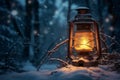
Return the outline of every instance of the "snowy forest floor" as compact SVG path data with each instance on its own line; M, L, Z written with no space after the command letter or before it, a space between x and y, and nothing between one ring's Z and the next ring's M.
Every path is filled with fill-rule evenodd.
M69 65L69 66L61 68L58 69L55 65L43 65L40 70L41 71L35 71L36 70L34 68L30 68L33 69L34 71L30 71L21 73L9 73L5 75L0 75L0 80L120 80L120 74L116 73L118 72L110 71L108 70L108 66L91 67L87 68L89 67L77 67ZM30 67L28 67L29 70Z

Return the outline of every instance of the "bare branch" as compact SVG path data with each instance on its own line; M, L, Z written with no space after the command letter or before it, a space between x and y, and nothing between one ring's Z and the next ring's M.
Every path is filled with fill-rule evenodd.
M67 39L63 41L55 46L52 50L48 51L48 53L52 53L56 51L60 46L67 42L68 42L69 39Z
M67 42L68 42L69 39L67 39L58 44L51 50L47 52L47 53L43 58L38 66L37 71L39 71L39 69L41 66L49 56L53 53L62 45Z
M107 47L110 48L116 43L112 43Z
M120 47L120 43L114 39L116 38L114 37L112 37L104 33L99 33L102 35L109 38L113 41L114 41L114 45L115 43L118 44ZM112 45L113 45L113 44L112 43Z
M50 58L50 60L56 60L61 62L67 65L68 65L70 64L65 61L61 59L57 58Z

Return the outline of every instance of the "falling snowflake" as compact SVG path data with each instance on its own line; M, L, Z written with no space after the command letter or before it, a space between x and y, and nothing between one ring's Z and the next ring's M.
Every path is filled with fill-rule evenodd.
M60 38L60 41L62 41L62 38Z
M105 21L107 23L111 20L108 18L106 18Z
M109 15L109 18L112 19L113 19L113 15Z
M51 21L50 20L49 25L53 25L53 21Z
M48 32L48 29L45 29L44 32L44 34L48 34L49 30Z
M110 26L109 29L110 31L114 31L114 27L112 26Z
M23 26L23 24L20 25Z
M57 9L55 12L55 16L58 16L59 12Z
M45 4L44 7L44 8L48 8Z
M67 1L63 3L62 6L64 6L66 9L68 6L68 2Z
M37 30L35 30L33 31L34 35L40 36L39 35L39 34Z
M12 20L7 20L8 25L11 21Z
M62 35L62 39L65 39L67 37L63 36Z
M39 32L36 30L34 30L33 33L34 35L39 36L40 36Z
M12 3L12 7L15 7L16 4L14 3Z
M28 4L31 4L33 2L30 0L28 0Z
M17 10L13 10L12 9L11 14L14 16L18 15L18 11Z
M8 18L11 18L11 15L8 15Z

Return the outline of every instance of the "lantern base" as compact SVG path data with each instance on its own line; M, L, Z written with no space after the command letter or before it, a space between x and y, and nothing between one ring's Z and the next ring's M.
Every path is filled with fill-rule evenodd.
M78 60L80 61L72 61L72 65L74 66L81 67L90 67L95 66L93 67L98 66L98 61L94 61L86 62L82 60Z

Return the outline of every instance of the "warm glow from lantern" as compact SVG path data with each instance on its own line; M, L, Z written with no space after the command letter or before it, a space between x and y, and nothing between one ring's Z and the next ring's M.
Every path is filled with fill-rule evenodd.
M75 33L74 42L74 47L76 51L87 52L92 51L94 47L94 43L93 34L92 32L77 32Z

